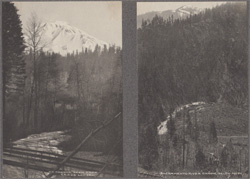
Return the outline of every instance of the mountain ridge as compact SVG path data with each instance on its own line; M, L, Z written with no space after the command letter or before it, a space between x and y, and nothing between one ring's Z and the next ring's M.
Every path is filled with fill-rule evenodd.
M197 14L205 10L205 8L200 8L190 5L186 5L175 9L176 10L171 10L157 11L153 11L138 15L137 18L137 28L140 28L143 20L150 20L150 21L157 15L163 17L164 19L168 19L169 17L173 16L173 19L184 18L186 18L191 15Z
M95 49L96 45L100 46L102 49L106 45L108 48L109 44L103 41L98 39L95 37L76 27L72 26L67 22L63 21L56 21L54 22L50 22L42 23L42 44L44 45L43 50L43 51L48 52L52 52L62 54L60 55L65 56L69 53L80 52L86 49L94 51L93 50Z

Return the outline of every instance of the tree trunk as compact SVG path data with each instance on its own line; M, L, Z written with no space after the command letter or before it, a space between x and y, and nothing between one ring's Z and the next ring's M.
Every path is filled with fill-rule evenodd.
M37 91L38 93L37 88L37 71L36 67L37 69L36 58L36 49L34 48L33 60L34 64L33 62L34 68L34 85L35 97L34 102L35 100L34 107L34 129L37 129L38 127L38 118L37 120L38 112L38 96Z

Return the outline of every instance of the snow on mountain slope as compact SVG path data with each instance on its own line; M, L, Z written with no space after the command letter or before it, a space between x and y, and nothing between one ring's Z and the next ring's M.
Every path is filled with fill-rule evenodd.
M57 22L49 23L45 23L41 26L43 26L43 35L42 40L44 44L45 42L45 46L43 49L44 51L48 51L52 52L59 53L64 56L68 53L72 53L77 51L80 52L86 48L89 49L94 50L96 45L98 45L102 47L103 48L105 44L108 48L108 43L102 41L92 36L77 28L70 25L66 22L60 21L55 21Z
M190 16L191 15L197 14L205 10L205 8L201 8L190 5L184 5L186 6L182 6L174 10L156 11L154 11L143 14L137 16L137 26L138 28L141 27L142 20L150 20L150 21L157 15L163 17L164 19L168 19L169 17L173 16L174 19L182 18L186 18Z
M176 8L176 13L177 11L180 15L181 16L187 16L197 14L203 11L204 9L196 7L189 5L185 5L187 6L183 6L177 9Z

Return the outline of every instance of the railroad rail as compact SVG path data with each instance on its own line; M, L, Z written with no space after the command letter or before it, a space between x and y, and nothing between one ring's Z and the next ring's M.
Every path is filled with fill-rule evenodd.
M58 154L50 152L40 151L30 149L14 147L5 147L3 153L3 163L7 165L10 165L19 167L23 168L27 168L40 171L47 172L53 171L53 170L59 163L65 159L66 155ZM79 158L77 157L73 157L63 166L65 167L69 167L75 169L86 171L100 172L99 171L104 167L102 166L106 166L105 170L101 172L104 174L108 174L116 176L121 176L122 174L122 166L114 163L110 163L108 164L104 162L97 161ZM46 167L44 167L44 164L46 164ZM52 167L47 167L47 166L51 166Z

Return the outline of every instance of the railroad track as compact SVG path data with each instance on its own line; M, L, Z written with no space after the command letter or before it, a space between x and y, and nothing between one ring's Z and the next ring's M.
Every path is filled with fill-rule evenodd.
M9 148L4 148L3 155L3 163L7 165L17 166L18 167L27 168L35 170L47 172L51 171L67 156L59 154L48 152L14 147L7 147ZM87 171L91 171L98 172L104 167L102 166L108 165L102 173L107 174L118 176L122 176L122 166L117 164L111 163L107 165L105 162L102 162L85 159L74 157L72 157L65 165L65 167L69 167L75 169ZM52 167L51 168L47 167L44 167L44 163Z

